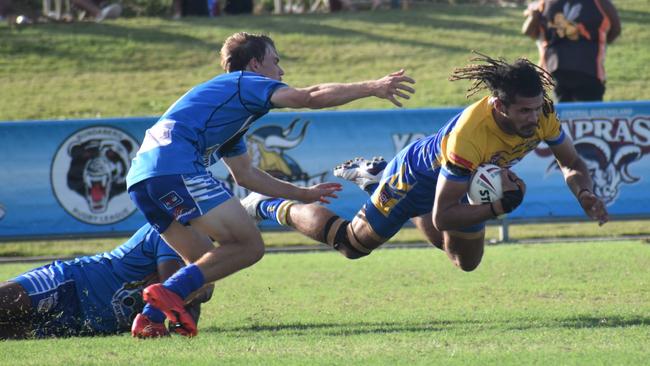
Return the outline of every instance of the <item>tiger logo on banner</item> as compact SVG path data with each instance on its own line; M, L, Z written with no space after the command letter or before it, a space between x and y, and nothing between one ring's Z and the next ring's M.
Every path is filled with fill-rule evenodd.
M106 225L121 221L131 215L136 209L132 203L126 190L126 176L133 158L139 147L137 141L126 133L119 129L107 126L94 126L77 131L66 139L56 153L52 164L51 175L51 181L54 194L60 205L71 215L81 221L89 224Z

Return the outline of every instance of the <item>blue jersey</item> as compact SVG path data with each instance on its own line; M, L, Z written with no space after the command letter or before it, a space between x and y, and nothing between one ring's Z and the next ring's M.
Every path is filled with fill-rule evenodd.
M142 145L133 161L127 176L127 187L149 178L166 175L172 175L202 173L208 165L224 157L236 156L246 152L246 145L243 136L254 121L266 114L273 107L270 101L273 91L287 84L251 72L239 71L220 75L193 88L173 104L161 117L156 124L146 131Z
M158 281L157 265L168 260L182 261L180 257L170 248L153 228L147 224L137 231L128 241L111 251L93 256L82 257L68 261L58 261L22 274L13 280L23 286L32 300L36 321L36 334L41 336L56 335L110 334L129 330L133 319L143 309L142 290L148 285Z

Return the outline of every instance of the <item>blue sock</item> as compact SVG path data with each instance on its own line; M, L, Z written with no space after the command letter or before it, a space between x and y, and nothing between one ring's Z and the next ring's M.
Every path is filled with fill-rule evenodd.
M163 323L166 317L165 316L161 311L151 305L147 303L143 309L142 314L146 316L147 316L147 318L153 322L158 323Z
M374 194L373 193L377 188L379 184L377 183L373 183L366 186L367 187L363 190L370 195Z
M194 264L191 264L182 268L164 282L163 286L177 294L183 299L186 299L188 295L202 287L204 283L204 277L198 266Z
M260 202L257 209L261 217L265 220L271 220L276 221L276 211L279 205L286 200L281 198L270 198Z

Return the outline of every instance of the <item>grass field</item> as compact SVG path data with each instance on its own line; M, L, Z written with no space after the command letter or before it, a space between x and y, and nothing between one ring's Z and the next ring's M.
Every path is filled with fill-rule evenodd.
M347 81L375 78L403 67L417 79L417 94L404 106L412 108L464 105L467 83L446 81L452 69L466 64L472 49L511 59L521 55L537 61L535 42L520 34L522 8L507 8L425 3L406 11L388 11L303 15L222 17L211 19L189 18L179 21L157 18L133 18L104 23L48 24L12 30L2 23L0 27L0 120L88 118L159 115L188 89L220 72L217 52L224 38L235 31L268 32L275 38L286 73L285 79L290 85L303 86L326 81ZM623 25L622 37L607 49L607 100L650 100L650 74L646 72L650 57L647 47L650 42L650 0L616 1ZM391 108L389 103L375 99L367 99L347 105L344 109Z
M0 365L89 365L158 364L197 365L379 364L510 365L532 364L629 365L648 364L650 337L650 274L647 269L650 258L647 241L630 241L488 246L482 266L469 274L453 268L443 253L434 249L379 250L358 262L347 261L335 252L268 255L257 265L219 283L214 298L204 307L199 337L190 340L179 337L139 342L126 336L0 342ZM464 105L466 84L446 82L450 70L467 62L471 48L510 59L522 55L537 60L534 42L519 34L522 9L426 4L410 10L306 15L172 20L153 18L122 19L110 23L48 24L14 30L0 24L0 120L57 119L158 115L190 87L218 73L217 51L223 38L235 31L269 32L277 42L290 85L302 86L324 81L374 78L404 66L418 81L418 91L406 106L412 108ZM650 100L650 74L646 70L650 60L650 0L617 1L623 25L623 36L608 48L607 67L609 78L606 100ZM582 238L596 236L649 235L648 221L612 222L600 229L594 224L517 225L511 228L512 237L519 240L544 237ZM122 238L73 241L0 243L0 256L73 256L107 250L122 242ZM264 233L269 246L315 244L299 236L282 233ZM0 279L10 278L36 264L0 264ZM388 103L370 99L349 104L345 109L390 108ZM392 242L422 242L422 237L410 228L400 233ZM490 227L487 238L497 238L496 228Z
M436 249L380 250L358 262L349 261L334 252L267 255L259 264L220 283L211 302L204 306L199 337L190 340L179 337L164 340L136 341L127 336L0 342L0 365L136 364L151 365L165 364L190 365L226 364L249 365L377 364L514 365L530 364L553 365L639 365L648 363L650 335L650 274L647 269L650 256L647 245L637 241L575 244L514 245L488 247L482 264L475 272L465 273L452 267L444 254ZM7 278L27 269L28 265L2 265L0 277Z
M511 225L509 229L511 241L539 241L552 239L573 240L588 240L588 238L650 237L650 220L622 221L613 220L601 228L594 222L539 223ZM43 240L8 242L0 242L0 257L39 257L43 256L65 258L83 255L89 255L110 250L124 242L127 238L91 238L68 240ZM307 247L319 245L319 243L295 232L287 231L274 232L270 231L262 233L266 246L270 248L306 246ZM407 227L398 232L387 244L420 244L426 241L423 235L416 229ZM486 228L486 242L497 242L499 238L498 226L489 224Z

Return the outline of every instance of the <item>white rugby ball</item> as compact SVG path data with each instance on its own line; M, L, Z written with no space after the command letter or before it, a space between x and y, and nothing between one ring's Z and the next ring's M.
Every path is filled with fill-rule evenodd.
M502 198L503 196L501 173L501 169L499 166L492 164L483 164L478 166L471 179L468 194L467 192L468 199L470 204L476 205L493 202Z

